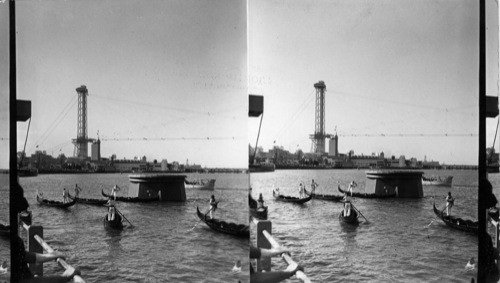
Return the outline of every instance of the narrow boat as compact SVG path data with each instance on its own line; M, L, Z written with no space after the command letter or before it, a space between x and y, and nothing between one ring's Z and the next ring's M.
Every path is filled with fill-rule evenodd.
M73 199L71 202L66 203L59 201L49 200L45 199L41 196L38 193L37 196L37 200L40 205L51 206L49 207L67 208L74 205L76 202L77 201Z
M147 198L129 197L121 197L117 196L116 199L116 201L129 202L150 202L159 201L159 196L157 196L153 198ZM112 197L112 195L106 194L102 188L101 194L102 193L103 196L107 198Z
M438 177L434 176L430 177L426 177L422 176L422 185L426 185L441 186L451 187L452 186L452 182L453 176L448 176L444 178L444 179L439 176Z
M280 194L276 194L276 193L273 189L273 195L277 201L289 202L293 203L302 204L307 202L312 199L312 196L310 194L309 196L305 198L301 198L289 196L285 196Z
M250 215L257 219L266 220L268 215L268 208L267 206L261 207L263 208L258 208L258 203L249 193L249 205Z
M122 229L123 227L123 220L120 214L119 213L115 213L115 218L113 221L109 221L108 218L108 214L105 215L103 219L104 226L108 228L117 229Z
M365 193L353 192L352 195L352 197L366 198L391 198L396 197L396 193L392 194L384 195L371 194ZM338 191L343 194L346 193L351 194L347 191L345 191L338 186Z
M439 211L436 207L434 202L433 207L434 213L447 225L458 230L477 234L478 232L478 223L477 221L467 220L453 216L449 216L445 215L443 211Z
M358 224L359 222L358 218L358 214L355 209L354 209L351 207L350 215L348 216L344 216L344 210L342 210L339 216L339 220L342 222L352 224Z
M331 201L339 201L343 199L343 196L332 195L324 194L320 194L310 193L309 191L305 190L305 193L312 196L313 199L317 199Z
M90 205L96 205L101 206L107 203L107 200L105 199L99 199L85 198L75 197L70 194L69 193L69 198L72 199L76 200L77 203L80 203Z
M219 232L236 236L244 238L249 238L250 233L249 232L249 225L231 223L216 219L211 219L201 212L197 206L197 214L200 219L208 226L212 229Z
M6 237L6 238L10 237L10 225L8 225L0 224L0 237Z
M185 185L189 188L193 189L206 190L214 190L215 184L216 179L200 179L198 180L189 181L187 180L185 181Z

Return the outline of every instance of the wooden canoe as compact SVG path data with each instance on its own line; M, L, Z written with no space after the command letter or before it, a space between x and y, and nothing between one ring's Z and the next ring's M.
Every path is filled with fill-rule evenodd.
M352 193L352 197L367 198L392 198L396 197L396 193L392 194L384 195L371 194L365 193L354 192ZM346 193L350 195L351 195L348 191L345 191L338 186L338 191L343 194Z
M90 205L96 205L101 206L107 203L108 200L106 199L99 199L85 198L75 197L70 194L69 193L69 198L76 200L77 203L80 203Z
M45 199L38 194L37 195L37 202L41 205L53 207L62 208L67 208L74 205L76 202L77 201L73 199L71 202L66 203L59 201L49 200Z
M147 198L129 197L121 197L117 196L116 199L116 201L129 202L150 202L159 201L159 197L158 196L153 198ZM102 193L103 196L108 198L111 197L112 197L112 195L106 194L102 188L101 194Z
M467 220L458 217L445 215L444 211L439 211L436 207L434 202L433 207L434 213L448 226L458 230L473 233L478 234L478 226L479 226L477 221Z
M108 214L105 215L103 219L104 226L107 228L117 229L118 230L123 229L123 220L120 214L116 212L115 213L115 218L113 221L109 221L108 218Z
M317 199L331 201L341 201L343 198L343 196L332 195L324 194L320 194L310 193L309 191L305 190L305 193L311 195L313 199Z
M236 236L244 238L249 238L250 236L249 229L249 225L230 223L232 222L227 222L217 219L212 219L208 217L204 214L200 212L197 206L197 215L201 221L205 222L206 225L212 229L219 232Z
M358 218L358 214L355 209L352 208L354 207L351 207L350 214L348 217L344 216L344 210L342 210L339 216L339 220L342 222L350 224L358 224L359 222Z
M299 204L303 204L307 202L312 199L312 196L310 194L309 196L305 198L301 198L289 196L285 196L280 194L276 194L276 193L273 189L273 195L276 200L285 202L289 202Z

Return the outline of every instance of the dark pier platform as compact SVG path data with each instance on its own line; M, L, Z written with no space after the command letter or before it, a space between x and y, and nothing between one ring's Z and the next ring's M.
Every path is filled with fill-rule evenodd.
M380 196L388 195L396 193L399 198L423 198L422 179L423 172L417 171L397 170L374 170L372 171L366 171L366 181L365 192L368 193Z
M150 198L159 196L160 201L186 201L185 186L185 180L186 176L181 174L133 174L128 176L131 183L129 187L129 197Z

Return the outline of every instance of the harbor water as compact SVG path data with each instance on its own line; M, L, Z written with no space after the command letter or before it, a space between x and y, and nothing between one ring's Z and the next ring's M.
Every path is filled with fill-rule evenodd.
M433 202L440 209L444 208L446 194L450 191L456 200L451 214L477 221L477 171L442 170L436 171L424 170L424 176L454 176L452 187L423 186L424 198L408 199L369 199L353 198L353 205L369 220L361 222L359 226L341 224L338 217L343 207L342 203L314 199L302 205L275 201L272 194L273 188L279 188L282 195L299 196L299 183L305 183L309 191L312 178L319 186L315 193L340 195L337 189L339 184L343 189L347 189L349 183L354 180L358 185L353 191L363 193L366 178L364 170L278 170L272 173L252 173L250 177L253 197L257 198L260 192L269 208L268 217L273 223L272 234L278 242L292 251L292 258L304 267L307 275L314 282L470 282L471 278L476 278L476 271L465 271L465 266L471 257L477 258L478 242L476 235L455 230L445 225L433 212ZM287 267L280 259L272 259L273 270L282 270ZM251 241L255 238L255 226L252 225ZM498 178L497 174L491 178Z
M79 194L83 198L101 198L101 187L108 193L115 184L123 189L117 195L127 195L129 183L128 174L61 174L57 175L40 175L36 177L21 178L20 182L33 212L33 224L44 226L44 239L54 248L66 254L69 263L81 269L83 277L87 282L236 282L248 282L248 240L238 238L213 231L197 218L196 211L198 205L201 211L208 211L211 193L220 201L214 216L229 222L248 223L248 174L187 174L187 179L216 178L215 191L194 190L186 188L187 201L183 203L172 202L132 203L117 202L117 208L134 225L126 227L123 231L110 230L103 226L103 219L107 211L106 207L77 204L67 209L60 209L38 205L36 199L36 190L42 191L45 198L53 200L62 200L62 190L67 187L72 195L76 184L84 190ZM61 268L54 263L45 263L44 274L61 274ZM9 240L0 239L0 256L4 257L8 256ZM2 197L1 220L8 221L8 212L5 208L8 197ZM231 271L237 259L243 263L242 271L236 274ZM8 189L2 188L2 195L7 196Z

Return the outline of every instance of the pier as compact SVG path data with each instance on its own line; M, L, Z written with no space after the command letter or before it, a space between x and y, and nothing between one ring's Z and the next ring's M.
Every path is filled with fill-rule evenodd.
M147 199L155 197L159 197L160 201L178 201L182 202L186 201L185 182L186 175L178 174L133 174L128 176L131 183L129 187L129 197L142 198Z
M423 172L419 171L387 170L374 170L372 171L366 171L366 178L365 193L380 196L384 196L394 194L396 193L397 197L402 198L423 198L422 179Z

